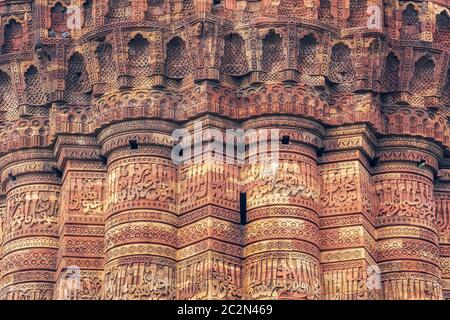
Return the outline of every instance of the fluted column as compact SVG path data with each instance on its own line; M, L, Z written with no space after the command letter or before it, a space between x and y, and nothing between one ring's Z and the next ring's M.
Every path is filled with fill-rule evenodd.
M102 153L107 157L108 185L105 230L105 262L103 292L103 299L175 299L175 271L177 228L176 203L176 168L171 159L171 132L175 129L170 123L162 121L141 121L135 120L110 126L99 134L99 140L102 145Z
M178 200L180 223L178 232L177 299L242 299L242 229L239 211L239 168L234 159L225 159L225 146L220 150L208 149L209 134L215 135L215 139L222 139L225 144L225 128L233 128L237 125L214 117L206 117L187 124L185 128L193 139L204 141L202 152L193 154L189 158L184 152L185 160L179 167L179 196Z
M100 149L95 138L91 137L69 136L60 135L57 141L55 151L58 160L57 164L63 178L60 205L60 216L58 266L56 276L54 299L75 300L95 300L100 298L104 259L104 210L106 191L106 165L100 161Z
M323 129L312 121L289 118L266 117L248 121L244 125L244 129L280 129L279 136L285 144L280 142L279 161L271 160L269 166L258 163L245 165L241 177L247 193L247 223L245 227L244 272L244 296L248 299L321 299L320 278L319 243L319 198L320 188L318 180L318 171L316 149L320 148ZM253 156L249 151L249 157Z
M52 152L44 150L15 151L0 159L1 179L4 183L6 194L6 216L4 225L3 250L1 266L2 274L0 282L0 299L17 300L34 300L51 299L54 288L54 279L57 260L60 179L53 171L55 164Z
M3 254L3 243L4 233L6 225L6 197L2 195L0 197L0 267L1 265L1 261ZM2 278L2 274L3 274L1 267L0 269L0 279Z
M442 270L442 282L443 298L450 301L450 171L448 168L448 162L444 162L445 167L439 172L439 180L434 187L434 192L436 207L436 222L439 235L440 259L440 266Z
M438 165L438 160L442 155L441 149L431 142L423 140L404 137L400 139L390 138L382 139L379 143L379 160L374 177L374 181L379 204L377 220L377 258L382 273L381 278L385 299L442 299L441 276L441 270L439 264L439 252L434 193L433 187L434 175Z
M347 300L376 299L381 297L381 291L380 272L375 260L376 247L375 220L377 205L375 197L371 173L372 169L369 160L375 158L374 148L376 143L376 139L366 125L351 125L351 126L329 129L324 140L325 150L320 159L320 174L322 182L321 201L321 237L320 241L322 281L322 298L329 300Z

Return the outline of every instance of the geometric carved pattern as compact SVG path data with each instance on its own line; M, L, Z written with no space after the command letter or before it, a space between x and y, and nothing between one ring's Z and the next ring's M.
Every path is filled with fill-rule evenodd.
M368 66L370 71L371 69L371 73L369 70L369 76L373 82L379 80L380 68L380 64L381 46L380 41L376 40L372 41L372 42L369 47L368 54Z
M320 21L328 21L332 20L331 9L331 0L320 0L320 4L318 16Z
M266 72L274 72L279 71L283 69L285 65L285 55L283 51L283 40L279 34L275 32L272 28L269 33L265 37L263 40L263 52L261 64L262 70Z
M164 0L147 0L148 6L162 6L164 4Z
M222 72L230 75L237 76L245 74L248 72L248 66L246 52L245 47L245 43L241 36L233 33L226 36L225 41L224 54L222 58L221 70Z
M331 81L338 83L351 82L354 78L354 70L351 55L351 51L348 46L342 43L337 43L332 49L329 77Z
M448 69L447 74L446 81L445 85L443 89L443 97L444 103L448 106L450 106L450 69Z
M443 12L437 15L436 18L436 24L437 30L439 33L450 32L450 18L448 13L446 12L448 11L443 11Z
M314 36L310 35L307 35L300 40L298 48L299 48L298 59L298 64L300 72L312 74L315 70L316 58L316 54L318 43Z
M73 103L86 103L89 99L89 94L87 94L91 89L91 84L87 72L84 59L82 55L77 52L75 52L68 61L68 69L65 80L66 86L66 100Z
M425 56L417 61L415 65L411 87L411 92L414 94L427 95L431 95L435 92L434 77L435 63L429 58Z
M55 6L51 9L51 31L55 32L60 35L62 33L66 31L67 31L67 9L60 4L62 3L57 2Z
M394 53L390 52L386 58L385 67L383 74L383 85L385 91L394 92L399 90L400 78L400 62L397 58Z
M139 34L131 40L129 44L128 55L128 61L129 71L131 75L136 76L148 76L150 72L148 59L150 54L150 49L148 40L143 37L143 36Z
M27 103L31 105L41 105L47 103L45 91L44 93L38 70L35 66L31 66L25 73L25 91L27 99Z
M411 4L410 3L402 13L402 20L405 25L412 25L417 24L420 22L418 16L418 12L415 10L413 5Z
M17 102L13 89L11 85L11 79L5 72L1 71L0 72L0 121L18 117L19 116Z
M4 30L4 36L3 53L9 53L21 50L23 45L23 41L22 26L21 24L12 19L6 26Z
M402 36L406 38L413 36L420 32L420 24L419 15L417 11L415 9L413 4L408 4L406 8L402 12Z
M109 43L101 42L97 48L96 53L96 57L98 62L99 68L99 74L98 78L100 82L104 82L106 83L110 82L114 82L114 78L117 74L115 60L112 51L112 47Z
M128 9L129 9L129 0L109 0L109 17L112 18L122 18L126 17Z
M189 51L187 50L185 42L179 37L176 37L167 42L165 67L168 78L180 79L184 78L192 72L192 60L190 57Z
M160 15L164 13L165 8L164 1L166 0L147 0L147 9L146 16L149 17L156 15Z
M93 0L86 0L83 5L84 15L84 24L85 26L89 26L92 24L93 20Z
M24 1L0 1L0 17L3 23L0 73L0 299L418 299L450 299L450 134L449 115L450 93L448 11L441 0L433 0L425 7L414 1L314 0L213 0L98 0L43 0L30 5ZM192 132L201 118L203 126L220 131L235 130L279 129L274 141L279 148L278 159L267 164L194 162L177 164L171 159L174 131ZM68 6L84 4L85 24L67 34ZM365 7L382 4L383 25L369 30L366 21L372 18ZM371 271L381 270L380 283L371 283ZM250 141L246 141L245 150L251 151Z
M194 0L183 0L183 11L185 15L191 15L195 13Z
M305 16L307 9L304 4L300 4L299 1L287 0L281 0L278 6L278 14L283 15L292 16L300 18Z
M367 25L367 21L368 17L366 12L367 10L367 0L350 0L350 13L348 21L347 19L348 27L362 27Z

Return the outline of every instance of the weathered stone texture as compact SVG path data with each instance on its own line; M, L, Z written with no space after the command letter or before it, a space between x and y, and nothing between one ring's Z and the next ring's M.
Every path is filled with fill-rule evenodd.
M0 11L0 299L450 299L450 34L448 1L314 0L1 0ZM174 163L171 158L173 130L182 129L193 132L196 120L223 133L228 129L277 129L289 143L280 143L277 179L267 179L259 166L251 164ZM241 196L246 193L246 217L240 217Z

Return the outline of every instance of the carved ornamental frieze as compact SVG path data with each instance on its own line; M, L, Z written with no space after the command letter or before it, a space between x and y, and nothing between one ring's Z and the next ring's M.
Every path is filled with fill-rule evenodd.
M145 300L327 299L332 300L419 299L450 299L450 6L443 0L342 0L0 0L0 299Z

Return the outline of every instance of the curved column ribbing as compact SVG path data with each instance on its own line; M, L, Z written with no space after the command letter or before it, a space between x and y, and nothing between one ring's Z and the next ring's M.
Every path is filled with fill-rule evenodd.
M95 138L87 136L79 137L68 135L60 135L55 145L55 154L57 158L57 166L61 169L62 182L60 202L59 245L57 270L55 278L55 289L53 298L60 300L96 300L100 298L102 283L104 256L104 217L105 197L107 188L106 181L106 166L100 160L100 149Z
M393 138L389 138L380 141L379 160L374 177L375 188L379 203L377 222L377 260L382 273L381 278L385 299L442 299L441 276L441 270L439 264L439 239L437 230L435 204L433 185L435 171L442 151L434 144L425 140L404 138L400 140Z
M4 186L6 194L6 211L3 229L3 247L1 264L0 299L15 300L46 300L52 298L54 287L54 276L57 262L60 180L53 172L54 162L52 152L44 150L28 150L11 153L0 160L1 180L5 182Z
M375 158L375 152L376 140L369 128L363 124L340 127L330 128L324 140L325 150L320 158L321 194L321 219L320 223L321 231L320 241L322 282L322 299L333 300L371 300L381 298L381 285L376 277L378 269L375 261L376 245L375 219L377 204L375 197L371 173L373 161L368 161Z
M175 299L175 289L176 239L177 234L176 223L176 168L171 159L170 135L174 128L171 124L161 121L143 121L125 122L110 126L99 134L103 154L108 158L107 171L108 190L107 197L105 231L105 262L103 292L103 299Z
M242 298L242 229L239 212L239 168L232 156L228 160L225 156L226 129L236 127L235 123L211 116L207 116L188 123L184 127L189 134L202 141L203 148L201 154L193 152L189 157L183 152L185 158L178 171L179 194L178 200L179 214L177 265L177 299L190 299L194 300L215 299L223 299L232 300ZM220 146L211 144L212 136L215 142L220 142Z
M319 228L319 191L317 157L315 149L321 146L321 127L313 122L290 118L280 119L273 117L259 119L245 123L245 129L272 129L279 128L279 137L285 144L280 142L279 161L272 160L268 166L258 163L244 165L241 176L247 195L247 222L244 238L244 294L246 299L320 299L321 290L320 285ZM290 143L286 145L288 136Z

